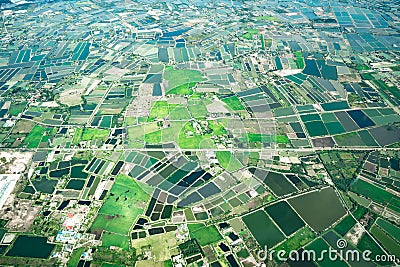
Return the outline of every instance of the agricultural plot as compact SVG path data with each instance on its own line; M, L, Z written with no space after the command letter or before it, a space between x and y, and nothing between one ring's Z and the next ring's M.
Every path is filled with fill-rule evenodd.
M197 83L205 80L200 72L195 70L183 69L184 70L179 69L175 69L172 67L166 67L164 73L164 79L168 82L168 86L165 94L189 94L194 93L192 89Z
M352 184L351 189L352 191L368 197L369 198L374 201L382 204L393 203L398 203L399 200L400 199L387 191L377 186L371 184L367 182L360 179L358 179Z
M30 131L26 138L24 139L23 144L25 146L28 148L37 148L39 145L45 133L50 130L50 129L43 127L39 125L35 125Z
M346 213L335 192L332 188L325 188L320 190L311 192L300 196L289 199L288 202L302 218L302 219L316 231L320 232L336 222L339 219L345 215Z
M238 111L245 110L245 109L241 102L237 96L233 96L229 97L223 98L221 100L232 110L234 111Z
M293 235L280 244L275 248L275 251L283 250L288 253L291 251L296 250L307 244L312 241L315 237L316 236L314 232L308 227L305 227L299 230Z
M263 248L266 246L270 248L274 246L280 242L284 240L285 237L283 233L279 230L268 216L262 209L257 211L249 214L242 217L243 221L254 237L257 241L260 247Z
M243 166L237 158L232 155L232 153L228 151L216 151L216 156L218 160L220 165L225 169L230 172L233 172L238 170L243 167Z
M105 231L113 232L118 234L127 235L133 223L139 215L143 213L145 205L149 198L149 196L147 192L143 190L143 186L140 185L131 178L123 175L118 175L113 186L110 191L109 195L100 210L91 228L91 232L95 233Z
M202 224L188 224L189 233L191 238L195 238L199 244L201 246L205 246L216 242L222 239L222 236L214 225L209 226L205 226Z
M400 253L400 246L393 238L393 237L379 227L375 225L370 229L370 231L373 235L383 246L387 251L393 255L396 255L396 257L399 257Z
M315 240L310 244L306 246L306 250L311 250L316 252L316 255L321 255L322 251L325 250L329 250L330 247L326 241L322 238L319 238ZM328 258L330 257L324 257L324 259L320 261L318 261L318 264L322 267L333 267L337 266L342 267L346 267L348 266L345 262L341 260L337 261L333 261Z
M276 223L280 229L282 229L286 236L290 235L305 225L303 221L300 218L293 210L285 201L281 201L276 204L266 207L265 209L268 214Z
M255 176L261 181L267 185L276 195L281 196L296 192L297 188L290 182L288 180L283 174L277 173L270 171L263 170L258 168L251 168L250 170L253 174Z

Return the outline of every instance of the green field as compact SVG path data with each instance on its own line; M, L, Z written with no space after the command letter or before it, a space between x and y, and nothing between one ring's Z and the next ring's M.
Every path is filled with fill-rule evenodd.
M289 140L287 136L285 135L273 135L254 133L248 133L242 137L242 141L247 141L251 143L266 143L275 142L279 144L285 144L289 143Z
M354 226L356 222L352 216L349 215L346 217L339 223L334 227L334 230L343 236Z
M172 107L170 108L168 102L166 101L155 101L152 106L149 117L153 119L161 119L166 117L169 115L170 109L173 109Z
M238 110L245 110L245 109L238 97L234 95L234 96L229 97L221 99L229 108L235 111Z
M268 246L269 249L284 240L285 238L284 234L278 229L267 214L263 210L259 210L242 217L243 221L254 237L261 248Z
M119 247L127 250L128 248L129 250L130 245L129 240L130 242L130 236L126 235L121 235L116 233L104 232L101 239L102 241L102 246L108 247L113 246Z
M233 172L238 170L243 167L243 166L237 158L232 155L232 153L228 151L216 151L216 156L221 166L225 169L230 172Z
M12 103L8 112L9 114L13 116L17 116L20 113L25 109L27 103L26 102L23 102L19 103Z
M146 134L145 135L145 142L151 144L158 144L162 142L162 130L160 130Z
M196 70L185 69L183 70L177 70L172 67L166 67L164 73L164 79L168 81L168 88L165 94L180 93L186 93L199 82L201 82L205 80L200 72Z
M209 120L208 123L208 128L210 128L212 130L213 134L218 136L220 135L224 135L228 133L222 124L218 122L213 120Z
M37 148L39 145L43 136L47 129L48 128L43 127L39 125L35 125L23 142L23 145L26 145L27 148Z
M187 122L182 128L179 133L178 145L182 148L210 148L215 147L213 144L212 140L210 139L211 135L209 134L197 134L191 123L192 122Z
M380 228L378 226L374 225L370 230L370 231L373 235L383 246L390 254L393 254L397 256L395 257L400 257L400 245L390 236L384 231Z
M326 241L321 238L315 239L312 243L305 247L305 249L315 251L317 256L318 255L322 255L321 254L323 250L328 250L330 246L328 245ZM335 261L331 261L328 257L324 257L323 261L318 261L319 266L324 267L337 267L335 266L342 267L348 267L348 265L343 261L338 261L340 260Z
M296 64L299 69L303 69L305 65L303 58L303 56L301 52L300 51L296 51L295 53L296 59Z
M296 250L312 241L315 237L315 233L308 227L305 227L301 229L288 239L286 240L281 244L275 248L276 251L283 250L287 251L285 252L289 252L292 250Z
M170 111L170 118L173 120L187 120L191 119L191 117L189 113L187 108L179 106L174 109Z
M150 198L148 193L143 189L145 185L139 185L135 180L128 176L120 174L116 178L114 185L113 185L107 198L100 210L91 228L92 232L105 230L111 232L127 235L132 224L140 214L142 214L148 199Z
M253 35L258 35L259 31L258 29L251 28L247 28L246 31L246 33L242 35L242 38L249 40L252 40L253 39Z
M85 128L83 131L81 138L82 141L87 141L97 139L101 139L106 140L110 133L110 130L104 129L89 128Z
M173 94L182 95L190 95L194 93L193 89L197 84L199 82L192 82L188 83L185 83L181 85L179 85L171 89L166 92L167 95Z
M188 104L188 108L193 118L202 119L203 119L207 116L208 112L208 111L203 101L194 101L190 100Z
M383 204L389 203L389 202L393 201L396 197L390 193L376 186L364 181L360 179L359 179L351 186L351 190L362 195L366 196L376 202Z
M396 226L391 223L380 218L378 218L378 220L376 222L377 225L386 232L392 237L396 239L399 243L400 241L400 228Z
M200 246L205 246L216 242L222 239L222 236L214 225L206 226L202 224L188 224L188 228L190 233L190 238L195 238L198 242Z
M275 17L271 16L259 16L255 18L257 21L279 21L279 19Z
M368 234L364 233L359 242L357 246L357 248L361 250L362 251L369 250L372 252L372 256L370 257L374 257L377 255L383 255L384 253L380 248L373 240Z
M400 90L395 86L388 86L384 81L380 80L374 80L372 81L382 89L386 91L389 91L395 98L400 99Z
M83 252L85 252L85 247L80 247L82 248L75 249L71 255L67 264L67 267L76 267L78 264L80 260L80 258Z

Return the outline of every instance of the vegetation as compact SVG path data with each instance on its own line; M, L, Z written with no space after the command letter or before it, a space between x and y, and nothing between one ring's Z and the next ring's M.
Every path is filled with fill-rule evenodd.
M396 197L387 191L369 183L360 179L359 179L355 181L355 183L351 185L351 190L355 192L363 195L366 196L374 201L375 201L382 204L386 204L392 201L392 199Z
M334 227L334 230L343 236L354 226L356 222L352 216L348 215L339 223Z
M97 139L106 139L110 134L110 130L105 129L89 128L85 128L83 131L81 138L82 141L87 141Z
M296 59L296 64L299 69L303 69L305 66L305 65L302 53L300 51L296 51L295 53Z
M27 148L37 148L39 145L43 136L47 129L47 128L44 127L39 125L35 125L26 138L24 139L23 144L27 146Z
M287 252L287 253L293 250L296 250L312 241L315 237L315 235L313 231L308 227L303 227L305 228L302 228L298 231L292 236L288 239L286 240L275 248L276 251L283 250Z
M82 247L75 249L72 254L67 264L67 267L76 267L78 265L80 258L82 254L85 250L87 248L83 247Z
M227 151L216 151L216 156L221 166L225 169L230 172L233 172L238 170L243 167L243 166L237 158L233 156L231 152Z
M123 235L127 235L131 226L138 216L143 213L146 203L149 198L148 192L143 189L145 185L140 185L135 180L128 176L120 174L116 178L114 185L113 185L107 198L100 210L91 228L91 233L105 230ZM120 239L115 239L109 238L106 244L110 244L115 241L117 245L122 243Z
M247 28L246 31L246 33L242 35L242 38L249 40L252 40L253 39L253 35L258 35L259 31L258 29Z
M196 70L185 69L181 70L174 69L173 67L166 67L164 74L164 79L168 81L168 87L167 94L192 94L192 89L197 83L205 80L200 72Z
M202 224L188 224L188 228L190 233L190 237L196 239L200 246L205 246L216 242L222 239L222 236L214 225L209 226L205 226Z
M240 110L245 110L245 109L241 102L237 96L233 96L226 98L222 98L221 100L225 103L226 103L228 107L235 111Z

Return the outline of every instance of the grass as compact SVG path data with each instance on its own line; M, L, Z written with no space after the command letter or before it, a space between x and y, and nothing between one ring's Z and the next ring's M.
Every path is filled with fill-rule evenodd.
M110 130L104 129L89 128L85 128L81 136L81 140L84 141L92 140L97 139L107 139L110 133Z
M260 34L259 37L260 37L261 47L262 50L265 50L265 43L263 34Z
M169 260L164 261L164 267L173 267L172 260L169 259Z
M142 248L147 247L151 247L152 256L161 264L165 261L171 259L171 255L178 255L177 246L177 240L175 236L176 235L175 231L166 233L149 236L145 238L140 239L132 240L132 246L136 251L138 255L143 252ZM148 264L143 266L153 266Z
M297 250L299 248L312 241L315 237L315 235L313 231L308 227L304 227L297 232L292 236L281 244L277 246L276 251L283 250L287 252L289 252L293 250Z
M185 213L186 220L189 221L194 221L195 219L195 218L191 209L190 208L186 208L188 209L185 209L184 213Z
M39 125L35 125L30 132L26 138L24 139L23 144L27 146L27 148L37 148L40 143L43 136L47 129L48 128L43 127Z
M302 53L300 51L296 51L295 53L296 59L296 64L299 69L303 69L305 67L305 63L304 62Z
M391 236L396 238L396 240L400 242L400 228L380 218L377 219L376 224Z
M388 252L397 256L399 256L400 252L400 245L396 243L396 241L380 228L378 226L374 225L371 229L370 231L374 236L383 246Z
M334 230L343 236L353 227L356 222L353 217L349 215L350 216L345 217L341 222L334 227Z
M145 135L145 142L151 144L158 144L162 142L162 130L160 130L146 134Z
M194 93L193 89L197 84L199 82L191 82L183 84L170 89L166 92L167 95L171 94L182 95L191 95Z
M168 116L169 112L169 106L167 101L154 101L150 113L150 118L164 118Z
M26 106L27 102L23 102L21 103L15 104L17 103L12 103L8 112L10 115L15 116L16 116L24 110Z
M230 97L221 99L229 108L235 111L238 110L245 110L245 109L241 102L237 96L232 96Z
M216 242L222 239L222 236L214 225L208 226L207 227L202 224L188 224L188 228L190 233L190 238L195 238L198 242L200 246L205 246Z
M166 67L164 73L164 79L168 81L168 90L165 92L168 94L172 93L176 92L175 93L188 90L189 89L183 89L186 87L182 87L176 88L179 86L185 85L188 88L193 87L199 82L206 80L202 77L202 73L196 70L185 69L183 70L177 70L172 67Z
M364 206L360 206L353 212L352 212L354 216L357 220L360 220L367 212L368 211L367 208L363 207Z
M74 250L68 261L67 266L68 267L76 267L78 264L80 260L80 258L82 254L85 250L85 247L81 247L79 248Z
M208 126L213 132L213 134L219 136L219 135L223 135L227 134L227 132L225 128L221 124L216 121L212 120L209 120L208 122Z
M173 120L187 120L191 119L191 117L189 113L187 108L185 107L178 106L170 112L170 118Z
M114 233L106 232L104 232L101 239L102 241L102 246L108 247L113 246L119 247L128 250L130 246L129 240L130 242L130 237L127 235L122 235Z
M359 242L357 246L357 248L361 250L362 251L370 250L372 253L372 257L370 258L375 258L376 255L383 255L384 253L380 248L368 234L364 233Z
M249 40L252 40L253 39L253 35L258 35L259 31L258 29L248 28L246 29L246 33L242 35L242 38Z
M286 144L289 143L289 140L287 136L283 135L271 135L265 134L251 133L247 133L247 138L248 142L265 143L274 142L282 144ZM246 137L243 137L244 140L246 140Z
M239 160L234 157L231 152L227 151L216 151L216 156L221 166L225 169L230 172L233 172L238 170L243 167Z
M370 70L370 69L367 65L361 64L357 64L356 69L357 70Z
M208 111L203 101L199 102L200 101L189 101L188 109L192 115L193 118L202 119L203 119L207 116L208 112Z
M181 148L210 148L214 146L213 143L210 138L212 136L209 134L196 134L195 130L190 122L187 122L182 128L179 133L178 144Z
M373 82L379 86L382 89L390 92L395 98L400 99L400 90L395 86L389 86L384 82L380 80L373 80Z
M148 199L150 198L146 188L144 188L144 185L139 185L135 180L128 176L121 174L116 177L114 185L113 185L107 198L100 210L91 228L92 232L102 230L118 233L123 235L127 235L132 224L141 213L142 215Z
M396 198L395 196L388 192L376 186L364 181L360 179L359 179L351 186L351 190L356 193L366 196L374 201L379 203L384 204L388 203L392 201L392 198Z

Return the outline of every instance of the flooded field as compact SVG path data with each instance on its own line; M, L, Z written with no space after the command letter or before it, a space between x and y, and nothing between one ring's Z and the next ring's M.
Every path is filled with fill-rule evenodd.
M288 200L289 203L297 212L313 229L317 231L321 231L325 229L331 225L340 218L345 215L345 211L338 198L336 194L332 188L327 188L320 190L305 194L298 197L294 198Z
M262 248L265 246L272 247L283 240L284 240L285 236L283 234L275 225L263 210L259 210L255 212L245 216L242 219L243 221L249 229L252 234Z
M47 244L47 237L42 237L22 235L18 236L11 249L7 252L6 256L19 257L45 258L49 257L52 251L55 246L54 244Z

